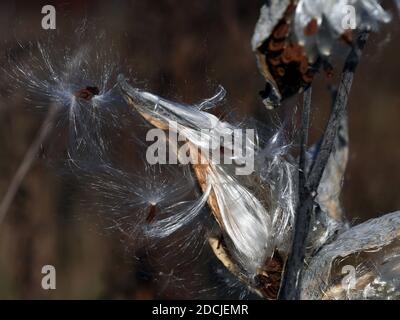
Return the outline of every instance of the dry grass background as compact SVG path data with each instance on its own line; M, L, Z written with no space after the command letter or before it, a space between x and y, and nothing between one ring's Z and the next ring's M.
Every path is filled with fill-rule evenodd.
M227 88L229 101L239 113L254 115L265 122L267 117L257 94L262 85L250 47L250 40L262 1L237 0L233 1L214 0L194 1L72 1L53 1L57 9L57 32L68 41L73 37L74 24L86 17L104 30L125 63L131 67L136 78L145 80L151 90L172 98L193 102L210 95L217 82ZM152 284L145 261L134 259L128 247L118 234L106 234L96 215L88 215L79 201L82 191L71 177L61 177L58 171L46 165L46 158L41 157L35 164L24 181L4 222L0 227L0 298L153 298L158 290ZM400 208L400 146L400 100L399 85L400 63L399 20L396 16L394 21L371 39L359 69L349 103L351 154L343 195L346 211L352 221L360 221ZM13 175L44 118L43 113L27 108L19 91L10 95L5 90L9 80L0 72L0 195L4 194ZM7 66L6 51L17 46L17 40L23 43L30 40L47 38L47 33L40 28L42 1L7 1L0 3L0 67ZM329 104L323 77L316 85L314 99L314 140L322 131ZM41 267L45 264L54 264L57 269L57 290L49 292L40 289ZM166 291L158 297L174 297L174 293ZM55 46L63 46L67 42L58 41ZM284 109L281 114L289 114L291 109Z

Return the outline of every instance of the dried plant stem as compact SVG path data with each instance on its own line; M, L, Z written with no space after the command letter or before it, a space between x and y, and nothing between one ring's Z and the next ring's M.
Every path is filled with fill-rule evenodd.
M364 47L368 38L369 32L362 32L358 38L354 47L346 60L340 83L328 124L324 134L319 153L316 157L315 161L311 167L307 182L307 187L311 192L316 191L329 158L336 138L339 126L346 111L348 96L353 82L354 74L360 59L362 50Z
M303 190L306 182L306 155L308 140L308 135L310 123L311 98L312 94L312 88L311 86L304 91L303 105L302 122L300 136L301 141L300 142L299 168L299 190Z
M334 145L340 123L346 111L348 97L353 80L355 71L360 59L362 50L368 38L369 33L365 31L360 34L345 63L340 83L331 114L325 131L323 137L320 149L314 161L311 166L310 171L305 180L305 184L299 186L299 203L295 220L294 232L292 248L287 261L279 297L279 299L291 300L300 298L299 285L301 281L301 275L304 263L307 242L313 210L315 196L323 173ZM308 116L306 112L309 107L310 101L306 92L305 96L303 116ZM303 132L302 142L306 141L307 134L304 134L306 128L302 128ZM303 119L303 126L308 124L307 119ZM300 169L302 165L301 160L304 155L300 155ZM298 183L302 184L302 178Z
M51 106L48 111L45 119L35 139L30 146L25 155L17 171L14 176L6 193L4 196L0 205L0 224L2 223L17 192L23 180L29 171L31 167L35 160L41 146L44 142L52 130L54 125L56 116L58 112L58 107L54 106Z

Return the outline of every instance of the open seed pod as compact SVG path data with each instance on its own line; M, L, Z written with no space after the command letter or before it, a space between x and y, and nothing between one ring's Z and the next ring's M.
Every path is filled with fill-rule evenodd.
M385 299L389 298L398 299L400 295L400 285L399 281L400 271L399 267L400 245L400 212L396 212L368 221L349 229L337 237L335 241L324 246L311 260L304 273L301 289L301 299Z
M297 1L284 0L280 1L273 0L261 8L260 17L256 26L252 41L252 48L256 56L259 69L266 81L264 90L260 92L264 104L268 109L272 109L280 105L282 100L295 94L310 84L313 78L314 72L309 62L304 48L295 41L291 40L291 27Z
M257 174L253 174L242 176L235 174L235 165L216 163L206 155L208 147L212 141L215 148L219 153L222 147L226 148L239 149L232 153L238 156L234 160L239 160L247 155L250 150L257 147L252 140L246 137L246 142L237 147L234 143L229 147L221 145L221 135L232 136L237 128L233 125L220 119L196 106L190 105L185 105L169 101L150 93L131 87L121 75L119 83L122 92L127 101L150 123L156 127L163 130L171 129L170 122L175 122L174 130L186 140L191 159L192 169L202 192L207 194L207 203L219 227L219 232L213 232L208 241L216 256L225 266L230 271L253 291L266 298L273 299L277 296L286 253L280 242L287 242L285 236L291 224L293 210L280 205L280 201L285 201L288 191L292 197L292 178L282 179L286 185L281 186L275 185L275 191L268 191L268 185L261 183ZM270 167L273 173L277 172L284 175L291 174L284 162L277 161ZM269 198L281 191L285 192L285 200L280 195L276 196L277 201ZM207 134L200 136L200 132L205 129L213 129ZM289 188L286 183L290 184Z
M347 1L329 0L269 0L261 9L260 16L255 28L252 40L252 49L256 56L260 72L266 80L265 88L260 93L266 108L272 109L280 105L283 100L300 92L310 85L321 64L329 76L333 73L328 60L338 42L352 46L353 31L358 30L376 30L381 22L386 23L390 21L390 16L381 6L377 0L366 1L360 0Z

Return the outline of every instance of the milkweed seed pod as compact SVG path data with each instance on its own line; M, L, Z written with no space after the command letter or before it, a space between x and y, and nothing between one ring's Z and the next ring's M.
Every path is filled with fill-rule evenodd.
M128 102L150 123L160 129L167 130L170 122L177 122L175 130L185 138L188 142L190 154L199 157L199 161L193 163L192 167L201 189L207 196L207 203L220 229L220 235L215 238L211 235L209 242L215 254L227 268L254 291L265 297L275 298L279 287L281 273L283 269L283 260L279 251L279 238L275 231L285 233L291 225L284 216L293 214L291 210L276 210L278 201L269 198L273 193L268 191L268 186L264 188L265 192L254 190L261 189L261 181L255 182L257 176L249 175L241 178L233 173L233 166L216 163L207 157L207 147L213 143L218 150L222 147L220 136L225 135L232 136L236 128L232 124L220 120L213 115L203 111L202 105L185 105L169 101L150 93L131 87L122 76L119 76L119 84L123 94ZM238 158L257 147L251 139L237 147L234 143L231 148L239 148L235 154ZM208 134L200 135L201 129L210 129ZM282 186L285 191L289 188ZM215 97L215 101L221 99Z
M280 105L281 101L303 90L310 85L318 68L317 60L320 56L324 62L331 54L335 41L340 38L350 44L352 40L352 33L354 29L376 29L379 22L388 22L390 17L376 0L370 0L366 1L358 0L270 0L261 9L260 17L256 26L252 41L252 48L255 53L260 71L266 81L265 89L260 93L266 107L272 109Z
M255 51L260 71L266 80L266 84L264 89L261 93L264 104L269 108L273 108L279 105L282 100L298 92L298 91L311 83L313 76L313 72L308 62L304 48L298 44L289 40L291 25L291 20L296 8L295 3L290 1L272 1L269 7L267 6L262 7L260 20L258 21L252 42L253 50Z
M400 212L394 212L378 218L372 219L353 227L339 235L334 241L324 246L310 261L305 269L301 287L301 299L398 299L400 295L400 271L399 267L400 245Z

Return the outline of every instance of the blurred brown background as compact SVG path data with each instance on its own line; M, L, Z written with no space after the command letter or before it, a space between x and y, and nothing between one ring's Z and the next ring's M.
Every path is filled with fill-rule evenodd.
M228 92L228 101L237 112L247 115L253 115L262 121L268 119L258 95L263 83L250 48L250 40L262 1L229 0L175 1L8 1L0 2L0 71L7 66L6 51L21 42L46 38L49 32L41 29L41 7L46 4L54 4L57 10L57 32L70 40L74 35L74 29L84 18L103 31L137 79L146 81L150 89L162 95L188 102L194 102L210 95L216 82L222 84ZM118 234L106 234L96 216L86 217L79 202L79 190L74 187L74 181L60 175L40 158L26 177L0 229L0 298L131 298L174 297L166 293L157 294L143 263L134 258ZM393 23L385 26L370 40L357 75L350 99L350 162L345 181L343 199L347 214L353 223L400 209L399 187L400 183L400 98L398 77L400 73L398 14L388 5L394 14ZM0 101L0 197L4 194L11 179L44 118L44 114L27 108L17 92L10 100L3 87L7 84L6 75L0 74L0 91L3 97ZM314 89L313 139L323 131L329 105L326 80L322 76ZM57 268L57 290L47 291L41 289L41 266L51 264ZM63 46L64 42L56 42L56 46Z

